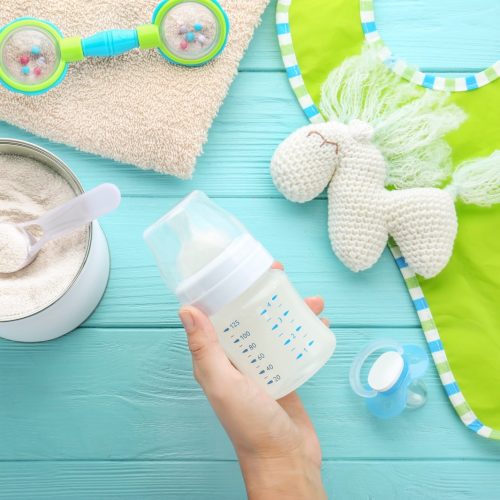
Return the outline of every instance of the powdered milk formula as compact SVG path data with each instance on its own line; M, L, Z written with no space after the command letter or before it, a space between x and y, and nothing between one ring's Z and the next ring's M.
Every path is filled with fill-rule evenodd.
M0 321L10 321L31 315L44 309L61 297L74 281L84 263L90 234L88 228L82 228L64 237L46 244L32 263L24 269L13 274L0 274ZM10 154L0 154L0 223L19 223L35 219L51 209L64 203L77 195L65 179L49 167L34 159ZM0 253L0 259L7 259L15 251L16 239L10 241L11 254L5 250ZM9 244L9 231L1 231L0 246ZM36 227L32 232L39 237Z

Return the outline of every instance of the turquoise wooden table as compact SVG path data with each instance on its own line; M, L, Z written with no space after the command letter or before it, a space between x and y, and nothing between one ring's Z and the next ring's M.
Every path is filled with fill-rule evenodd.
M195 188L202 189L240 217L286 267L302 294L323 294L339 347L327 366L299 391L320 435L324 457L323 476L330 497L341 499L500 499L500 443L480 439L462 425L445 396L433 367L427 377L429 400L425 408L385 424L370 417L348 386L348 370L353 357L371 339L387 336L424 345L422 331L396 266L388 252L371 271L353 275L331 254L326 229L326 205L324 197L301 207L283 200L273 186L267 169L273 150L284 137L306 121L290 89L280 59L274 29L274 2L269 8L213 128L193 181L185 182L109 161L43 140L1 123L0 135L28 140L53 150L74 169L87 189L105 180L117 183L125 196L120 211L102 221L111 245L112 273L107 293L93 316L78 330L51 343L31 345L0 341L0 497L5 498L103 498L244 499L244 487L232 447L193 378L185 338L176 315L177 306L165 288L142 237L142 230L166 211L174 202ZM500 54L500 3L496 0L471 2L451 0L377 0L380 32L399 54L430 71L447 72L476 71L491 64Z

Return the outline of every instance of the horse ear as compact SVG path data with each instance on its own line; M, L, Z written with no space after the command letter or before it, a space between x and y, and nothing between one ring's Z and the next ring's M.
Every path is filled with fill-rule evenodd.
M374 130L372 126L368 123L357 119L353 119L348 126L350 132L353 138L358 141L364 143L369 143L373 138L374 134Z

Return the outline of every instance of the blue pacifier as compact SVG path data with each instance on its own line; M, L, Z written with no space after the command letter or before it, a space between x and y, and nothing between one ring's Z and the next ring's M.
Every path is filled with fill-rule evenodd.
M365 347L354 359L350 372L350 383L354 392L365 399L368 410L378 418L387 419L398 416L406 409L415 409L424 405L427 398L427 391L422 378L426 371L429 363L427 353L419 346L408 344L402 345L392 340L383 339L374 342Z

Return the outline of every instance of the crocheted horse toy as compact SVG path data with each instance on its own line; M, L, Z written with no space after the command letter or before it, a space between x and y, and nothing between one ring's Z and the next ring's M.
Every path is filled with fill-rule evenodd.
M330 74L322 89L321 110L329 121L303 127L295 132L278 147L272 160L271 171L276 186L288 200L302 203L312 200L328 186L329 234L333 250L341 261L354 272L368 269L376 263L387 243L389 235L394 238L407 262L415 272L427 278L434 276L444 268L451 256L457 231L457 220L454 202L458 198L464 202L485 205L500 202L500 150L488 158L461 165L451 174L451 150L442 137L449 131L459 126L466 117L456 105L446 104L447 93L423 91L412 84L403 82L380 62L374 52L366 51L360 56L350 58ZM443 185L447 179L452 179L444 189L433 187ZM386 185L406 189L389 190Z

